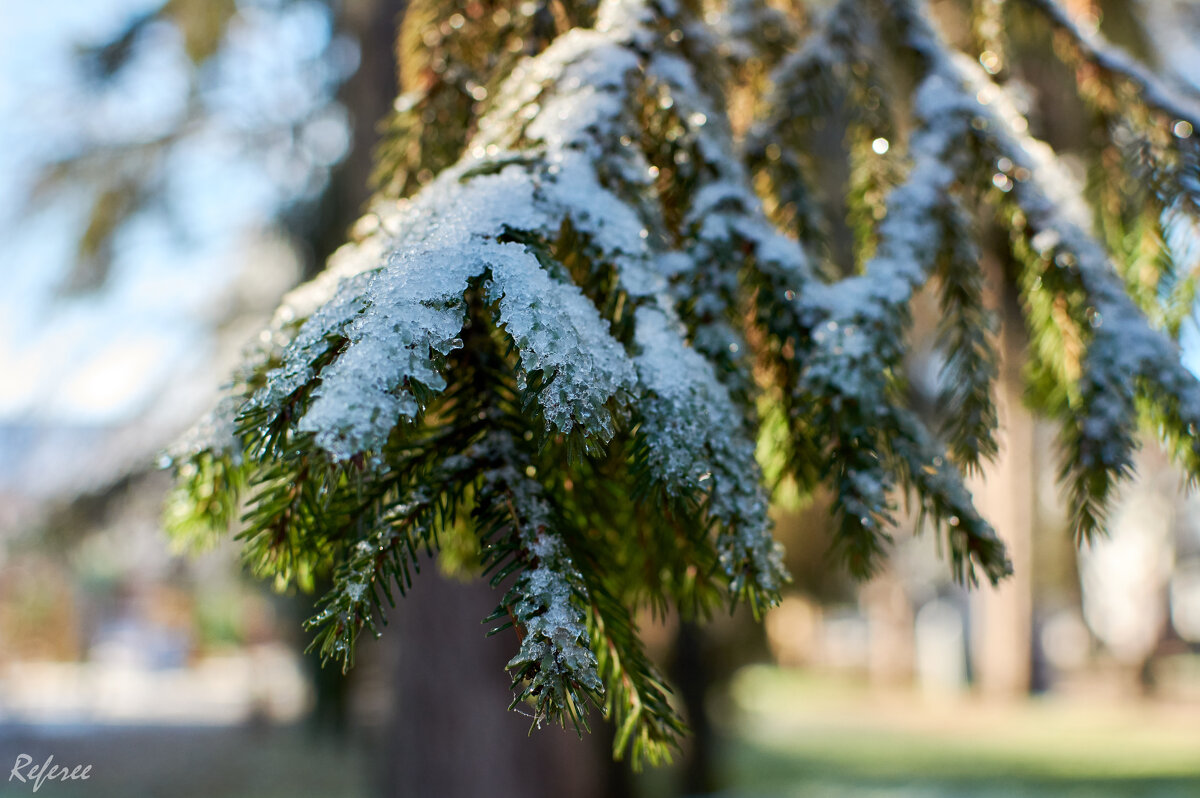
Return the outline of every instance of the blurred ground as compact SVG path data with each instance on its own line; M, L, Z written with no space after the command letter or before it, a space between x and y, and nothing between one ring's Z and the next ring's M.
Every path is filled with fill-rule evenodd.
M27 753L39 764L52 754L56 765L93 764L90 780L63 783L45 782L35 794L41 798L64 798L68 796L95 798L346 798L363 798L368 795L366 762L362 752L346 741L311 736L299 727L246 726L232 727L14 726L0 726L0 762L6 777L0 784L0 798L33 795L32 785L7 781L8 772L19 753Z
M727 697L714 706L721 732L718 769L726 786L722 798L1052 798L1193 798L1200 794L1200 705L1076 695L991 704L969 696L925 696L909 691L880 691L851 680L759 665L739 672ZM0 724L0 764L7 770L19 753L28 753L39 763L52 753L57 764L93 764L93 778L87 782L42 785L38 796L205 798L362 798L370 794L368 761L363 746L349 738L314 738L300 726L146 727ZM666 771L644 774L638 783L641 798L664 794L673 775ZM0 782L0 798L32 794L29 786Z
M878 691L853 682L810 676L803 672L761 667L741 671L732 688L731 705L725 708L726 753L722 767L737 796L804 798L950 798L957 795L997 798L1068 796L1086 798L1182 798L1200 795L1200 714L1198 705L1082 696L1058 696L1019 702L989 703L970 697L923 697L916 693Z

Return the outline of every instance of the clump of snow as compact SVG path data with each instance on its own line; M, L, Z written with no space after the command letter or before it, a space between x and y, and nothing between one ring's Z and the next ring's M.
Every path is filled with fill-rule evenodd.
M744 581L743 569L751 569L758 587L768 591L778 589L784 576L780 547L771 537L765 497L751 439L744 434L741 413L731 399L727 388L717 380L711 363L687 345L677 325L660 308L642 307L635 313L637 355L634 360L645 395L640 397L641 433L647 440L649 465L659 480L678 494L703 489L709 492L708 513L723 524L717 543L721 560L737 590Z
M519 548L518 556L525 564L506 598L513 621L523 626L521 646L506 667L518 670L530 665L537 667L533 679L535 689L562 690L562 686L574 682L598 693L603 692L595 655L591 650L586 618L587 588L556 525L553 512L538 483L520 470L521 457L514 439L506 432L492 432L478 445L476 455L492 465L481 476L480 502L504 501L510 509L509 526L497 533ZM501 541L493 540L492 545L501 545Z
M575 284L559 282L550 277L533 256L520 250L519 244L506 244L507 256L493 261L487 299L500 303L500 321L519 349L522 375L541 370L548 385L538 395L548 427L567 433L577 424L606 443L616 430L606 404L610 399L629 393L634 381L633 366L620 345L611 337L608 324Z

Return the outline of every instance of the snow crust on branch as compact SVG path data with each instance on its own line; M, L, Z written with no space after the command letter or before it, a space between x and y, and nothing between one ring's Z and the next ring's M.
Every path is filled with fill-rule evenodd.
M724 268L701 248L670 249L657 203L651 168L640 146L639 92L663 83L689 108L686 124L702 158L728 177L697 197L691 216L727 238L750 242L763 261L801 272L807 265L801 251L763 220L725 128L705 124L704 107L715 121L723 114L705 100L687 60L652 51L654 15L641 2L604 4L596 29L567 31L536 57L525 60L506 78L462 158L407 201L378 201L359 228L360 240L336 252L325 274L289 295L275 319L258 363L270 366L242 410L286 424L338 464L384 447L395 432L420 423L426 406L455 379L449 365L462 340L469 302L483 300L517 354L517 391L534 393L548 433L582 432L586 439L605 444L627 423L646 444L650 476L671 496L701 500L703 520L717 528L715 545L731 594L768 599L786 580L778 544L774 542L746 415L707 359L693 347L675 308L680 298L663 266L674 258L694 274ZM513 542L529 561L511 592L513 610L529 631L510 667L528 677L536 661L540 680L570 677L588 690L599 689L577 606L583 592L565 545L545 520L553 510L534 480L507 466L478 475L485 497L503 493L520 522ZM566 222L578 233L589 262L615 266L616 290L629 303L630 334L622 340L552 252ZM729 316L731 295L709 298L714 316Z
M911 136L889 156L902 176L885 198L886 215L867 232L875 245L860 274L827 283L822 263L768 220L757 178L803 180L802 153L788 142L788 97L801 93L810 116L824 99L821 77L876 89L855 67L872 68L862 1L842 0L795 55L763 61L773 101L742 143L734 137L723 69L739 69L758 40L750 19L787 23L757 0L734 0L718 23L738 37L729 47L712 34L713 21L672 0L602 0L594 28L565 31L498 81L461 158L406 201L378 200L322 275L288 295L228 400L186 441L186 453L237 459L243 442L250 457L219 469L221 480L256 484L251 520L255 554L289 578L328 555L338 558L333 596L315 620L338 655L346 655L392 579L405 580L416 551L468 506L496 585L508 585L495 620L508 616L522 637L510 665L518 697L533 700L539 717L578 717L582 698L606 697L620 724L618 741L660 752L680 726L637 640L631 610L654 586L592 567L619 521L597 516L636 517L654 500L668 532L706 541L695 559L719 588L756 606L771 602L787 579L755 456L756 399L766 386L783 410L793 477L834 484L842 543L856 571L867 573L887 540L896 488L904 488L946 533L957 578L973 582L977 566L994 582L1010 570L1001 542L974 508L958 468L988 449L991 365L985 333L966 329L984 315L968 202L980 193L971 184L1002 156L1016 167L1008 200L1028 227L1030 244L1087 298L1087 348L1077 444L1081 468L1122 473L1134 444L1135 400L1151 398L1199 464L1200 387L1181 366L1175 346L1136 310L1090 230L1090 212L1049 148L1032 139L1002 90L937 36L924 6L912 0L872 0L918 61ZM946 408L968 407L984 420L950 432L955 462L902 396L903 349L911 298L935 273L957 292L950 301L980 312L948 312L951 347L962 351L947 372L970 384ZM544 463L591 474L608 465L631 485L629 505L579 499L581 488ZM750 175L747 164L767 159L772 144L796 169ZM1092 41L1089 55L1136 81L1147 77ZM272 546L314 547L289 560ZM1156 103L1183 102L1154 89Z
M521 645L506 667L516 672L516 680L529 680L523 692L538 702L538 724L553 706L565 703L573 684L603 696L604 686L597 671L597 658L591 650L587 625L588 589L557 526L557 519L538 482L522 471L520 450L508 432L493 432L477 445L475 455L490 466L481 475L480 507L482 511L497 518L499 528L492 533L483 557L497 566L513 558L519 574L500 604L520 628Z
M1136 85L1143 100L1176 119L1189 122L1195 130L1200 130L1200 100L1195 93L1183 87L1177 87L1110 42L1097 30L1084 30L1056 0L1022 0L1027 4L1037 9L1049 19L1053 25L1066 32L1081 50L1085 58L1105 70L1124 77Z
M1078 423L1073 468L1083 474L1098 468L1120 477L1132 469L1132 452L1136 448L1137 400L1140 394L1169 406L1170 434L1191 436L1190 449L1183 452L1188 467L1200 458L1200 440L1193 432L1200 427L1200 382L1183 366L1177 345L1162 332L1155 329L1133 303L1113 268L1107 252L1091 232L1091 214L1079 188L1049 146L1027 134L1028 126L1007 95L988 78L979 66L964 56L948 52L923 16L913 11L909 26L910 44L930 61L931 67L955 78L947 86L958 96L951 101L969 109L981 119L981 136L996 155L1006 157L1021 171L1022 179L1015 180L1011 193L1026 218L1032 247L1068 280L1076 281L1085 293L1088 307L1085 329L1091 330L1080 382L1082 420ZM1079 533L1091 534L1086 525Z
M921 76L913 101L915 128L908 145L910 165L907 175L885 198L887 213L877 228L878 246L861 273L830 283L810 279L788 301L800 329L811 330L810 341L798 355L800 395L819 398L816 420L838 453L837 503L843 518L841 540L857 569L870 570L885 525L892 522L889 496L898 481L915 492L924 512L948 527L957 572L969 580L978 564L993 582L1010 570L996 533L976 512L957 468L945 457L945 450L912 412L902 406L895 395L894 376L901 364L909 304L914 292L928 281L942 252L957 245L954 221L961 212L954 190L974 164L965 147L975 115L974 102L963 99L956 75L936 63ZM786 89L815 61L837 61L833 41L842 36L841 17L835 9L827 24L798 55L783 62L772 75L776 92ZM887 457L862 457L856 450L863 445L880 448Z
M677 490L712 482L709 513L723 525L717 546L721 564L732 577L731 591L735 594L743 589L747 571L762 590L779 590L784 578L781 547L770 536L766 499L761 490L753 443L749 439L731 434L742 422L725 386L717 380L710 362L684 343L684 339L661 310L647 306L637 310L635 344L642 351L635 359L639 376L649 395L645 398L641 431L651 443L649 461L653 470Z

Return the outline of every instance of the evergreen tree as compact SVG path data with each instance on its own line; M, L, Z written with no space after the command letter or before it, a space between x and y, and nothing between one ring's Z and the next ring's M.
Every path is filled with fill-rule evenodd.
M1182 364L1176 338L1194 299L1194 269L1188 247L1200 209L1200 102L1078 24L1050 0L969 3L970 41L950 42L920 0L844 0L825 10L760 0L533 0L523 3L414 0L396 39L404 86L378 157L378 195L323 273L286 297L221 404L174 453L178 484L167 513L172 530L187 537L240 523L246 557L258 574L301 588L328 572L334 583L309 625L324 656L350 665L361 630L377 631L384 605L410 586L422 549L469 568L476 562L502 592L490 621L512 649L513 706L527 701L536 719L586 726L592 704L615 722L615 755L659 763L683 728L638 640L635 611L676 607L690 618L736 602L767 608L788 579L768 520L768 481L833 492L837 522L834 544L853 573L867 575L883 555L903 496L937 529L958 580L998 582L1011 570L1002 543L975 509L961 479L995 452L994 363L979 251L988 228L1005 232L1030 336L1030 401L1061 425L1063 474L1080 540L1102 530L1104 506L1130 469L1139 426L1161 437L1192 481L1200 476L1200 385ZM1052 29L1056 53L1071 66L1103 141L1095 154L1104 178L1082 189L1053 150L1031 136L1008 65L1010 31ZM925 421L907 401L903 359L912 296L929 284L941 295L943 367L938 425ZM813 145L831 119L845 127L847 192L831 215ZM760 438L775 447L767 481L754 456Z

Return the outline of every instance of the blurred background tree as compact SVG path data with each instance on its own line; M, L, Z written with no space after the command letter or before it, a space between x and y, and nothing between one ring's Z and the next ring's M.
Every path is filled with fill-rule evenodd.
M140 480L159 490L144 458L207 399L193 387L228 369L259 315L297 275L313 275L362 209L371 170L381 200L413 196L461 157L501 170L508 150L546 156L529 142L490 138L476 126L495 109L504 79L521 57L538 55L573 26L591 26L595 11L586 4L413 4L392 50L399 7L382 2L172 3L107 10L108 28L76 51L72 91L33 89L28 96L89 106L84 111L34 107L19 123L52 131L32 154L11 150L17 182L33 199L39 240L56 239L63 269L19 276L11 302L8 407L18 423L6 425L14 525L77 533ZM689 229L705 213L756 216L745 195L724 197L731 152L742 158L772 223L804 245L818 286L871 271L871 252L887 251L889 194L905 182L919 124L905 96L938 55L856 5L733 4L727 9L655 9L657 45L636 45L708 66L698 91L725 104L693 108L679 77L653 71L633 138L650 166L633 202L653 251L682 251L697 262L716 255L742 268L809 279L786 257L766 264L762 231L715 243ZM936 23L998 83L1087 188L1100 238L1114 255L1127 288L1156 329L1185 334L1194 266L1191 152L1194 112L1177 73L1188 73L1187 6L1124 3L1056 5L983 3L937 3ZM985 166L972 187L954 187L963 215L945 236L965 248L939 257L934 288L915 304L913 333L904 332L905 301L886 311L910 340L885 394L890 407L915 410L935 429L950 409L947 462L970 466L993 447L988 312L1006 321L998 399L1015 413L1028 379L1033 405L1064 423L1077 531L1089 532L1113 482L1128 466L1130 412L1103 403L1127 395L1120 374L1136 378L1146 397L1173 395L1133 364L1087 395L1089 333L1115 321L1097 312L1096 291L1065 262L1066 283L1044 286L1042 271L1076 243L1037 241L1038 221L1021 198L1022 184L1056 181L991 141L984 125ZM397 701L384 784L418 794L492 792L531 795L606 789L595 750L543 734L528 742L520 716L482 710L511 651L476 639L467 616L485 614L495 599L423 577L400 611ZM839 424L865 423L871 441L896 433L894 421L813 417L805 407L825 389L787 393L811 362L815 323L778 306L757 307L741 288L716 281L713 307L691 285L718 278L677 262L665 272L692 346L706 355L748 418L750 386L767 387L759 454L770 477L812 505L807 528L826 527L827 507L840 519L829 531L862 572L886 544L869 518L890 516L893 494L863 497L859 477L879 469L836 447ZM1006 430L1027 442L1002 446L995 513L1013 512L1035 489L1022 453L1033 449L1035 428L1009 415ZM730 671L692 623L679 625L677 677L691 725L702 732L705 685L687 683L702 662ZM824 537L806 530L790 563L804 593L837 598L854 594L824 556ZM1008 602L1014 628L1000 644L1018 655L1001 680L1019 691L1029 685L1031 580ZM55 375L39 372L57 323L97 332L87 349L57 355ZM571 263L571 239L517 240L578 274L606 254ZM1189 457L1188 405L1166 401L1155 419ZM962 498L918 481L917 494L952 528L969 518L944 506ZM1007 522L987 513L1014 550L1032 548L1032 517ZM155 309L147 328L123 328L130 292ZM688 780L692 792L712 785L702 738ZM1167 78L1115 56L1093 34L1100 29ZM982 257L989 263L990 299L963 269ZM713 155L700 129L726 129L733 149ZM216 358L193 358L193 372L172 370L200 340ZM311 588L336 575L342 552L315 568ZM912 465L892 451L881 485ZM585 286L592 294L631 297L628 286ZM941 577L907 575L900 561L898 582L930 584ZM544 393L545 375L526 390L532 408ZM656 588L686 602L694 585ZM163 418L138 414L157 393ZM807 309L814 316L842 311L833 300ZM718 204L704 207L698 191L711 182ZM31 253L31 237L16 238L15 260ZM620 772L609 772L610 793L626 793ZM870 366L831 366L834 380ZM81 414L97 442L82 447ZM550 761L568 764L552 777L538 767ZM615 330L620 311L597 302ZM618 170L622 156L604 155L597 163ZM541 473L560 456L552 439ZM896 595L885 589L878 604L886 614ZM1027 316L1032 345L1023 340L1020 307ZM1088 412L1111 424L1088 431ZM904 20L904 3L879 18ZM543 89L567 96L583 83ZM374 148L379 119L386 119L382 147ZM898 534L921 525L900 515ZM1025 345L1036 356L1022 379ZM634 604L646 586L624 586ZM489 754L465 764L462 749ZM725 355L730 339L748 358ZM483 655L461 655L474 639ZM683 487L704 501L703 484Z

